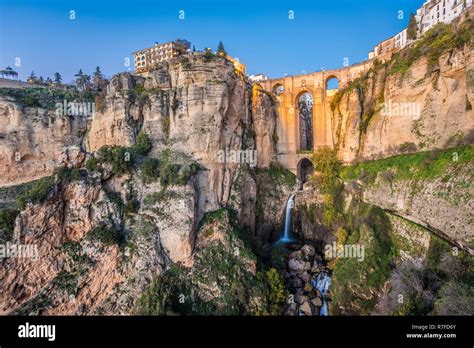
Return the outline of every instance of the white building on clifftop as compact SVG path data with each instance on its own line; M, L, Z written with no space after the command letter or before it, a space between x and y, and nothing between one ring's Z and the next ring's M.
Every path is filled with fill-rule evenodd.
M462 13L463 11L472 6L473 0L427 0L417 11L415 17L417 21L418 29L418 36L423 34L434 26L439 23L450 23Z
M450 23L468 8L472 6L473 0L427 0L416 12L415 17L417 25L417 37L419 38L430 29L439 23ZM373 51L369 52L369 60L378 57L383 60L390 58L391 54L406 47L411 42L408 38L408 29L404 29L404 30L392 37L379 43L379 44L375 46Z

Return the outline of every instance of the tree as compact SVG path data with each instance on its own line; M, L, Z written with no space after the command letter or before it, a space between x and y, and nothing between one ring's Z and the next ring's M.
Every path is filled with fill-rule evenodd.
M217 48L217 52L218 54L222 54L226 55L227 54L226 52L223 44L222 41L221 42L220 40Z
M194 45L192 47L192 51L195 52L196 52L196 49Z
M75 75L76 79L76 85L78 88L78 89L82 91L87 89L89 87L90 81L90 75L85 74L81 71L83 70L81 68L78 73Z
M41 85L44 81L43 77L41 75L39 78L39 82Z
M411 13L409 22L407 30L407 36L408 40L415 40L417 37L417 22L414 14L412 13Z
M97 66L95 71L93 74L92 83L93 81L93 86L94 90L99 90L102 83L104 79L104 76L101 71L99 66Z
M29 77L29 79L34 80L38 79L37 78L34 72L35 71L32 71Z
M62 82L62 77L60 73L58 72L57 71L54 75L54 82L57 84L61 84Z
M52 84L53 81L52 80L50 77L47 77L45 82L49 85Z
M185 49L189 49L191 46L191 42L185 39L176 39L175 42L180 45L182 45Z

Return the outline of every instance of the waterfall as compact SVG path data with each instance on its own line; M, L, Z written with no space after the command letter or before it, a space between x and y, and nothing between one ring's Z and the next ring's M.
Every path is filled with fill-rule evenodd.
M291 236L291 210L293 209L294 205L294 194L292 194L287 201L285 219L285 225L283 235L279 240L278 242L281 243L289 243L294 241L294 240Z
M331 278L327 273L323 272L319 273L315 280L314 277L311 282L313 287L321 292L322 296L322 302L323 304L320 310L320 315L323 316L327 316L328 314L328 308L326 298L326 293L331 283Z

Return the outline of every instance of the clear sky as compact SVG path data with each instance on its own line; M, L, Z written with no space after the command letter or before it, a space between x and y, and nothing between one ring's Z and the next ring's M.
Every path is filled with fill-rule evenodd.
M125 59L129 57L133 71L133 52L151 46L156 42L165 42L180 38L184 38L192 42L198 50L208 47L215 48L221 39L228 53L247 65L248 74L263 73L273 77L313 72L322 68L329 69L341 67L346 56L351 64L363 61L375 44L395 34L407 26L410 14L425 1L421 0L188 0L48 0L0 0L0 69L10 64L24 81L33 69L37 76L51 77L57 71L62 74L65 82L71 82L75 73L81 68L90 74L98 64L107 77L127 69ZM70 19L71 11L75 11L75 19ZM295 19L289 19L291 10Z

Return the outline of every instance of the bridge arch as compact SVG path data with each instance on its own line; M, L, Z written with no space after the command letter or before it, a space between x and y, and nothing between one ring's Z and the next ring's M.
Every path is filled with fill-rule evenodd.
M338 90L340 86L340 81L339 77L333 74L332 74L325 78L325 88L326 92L329 91Z
M299 92L296 97L295 103L298 117L298 129L299 151L306 151L313 150L314 144L314 116L313 118L314 113L313 110L314 98L313 94L309 90L304 90Z
M272 90L273 93L278 96L284 93L285 92L285 88L283 84L279 83L275 83L277 84L273 85Z
M307 158L303 158L298 162L297 167L297 177L300 181L302 184L309 180L312 175L314 172L314 167L312 162Z

